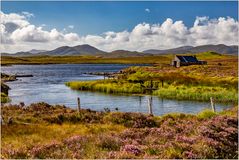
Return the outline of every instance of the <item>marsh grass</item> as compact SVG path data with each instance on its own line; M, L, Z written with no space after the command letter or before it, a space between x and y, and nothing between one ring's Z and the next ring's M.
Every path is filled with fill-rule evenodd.
M78 82L68 82L65 84L75 90L83 90L98 91L108 93L141 93L141 88L140 84L134 83L128 83L125 81L119 81L109 80L105 81L103 80L98 80L100 81Z
M8 95L4 94L6 93L1 92L1 103L5 103L10 102L10 97L9 99Z
M185 66L178 68L173 67L165 64L165 59L158 62L158 65L152 67L152 66L131 67L123 70L121 75L118 75L116 79L101 80L93 81L77 81L67 82L66 85L75 90L86 90L103 92L108 93L123 93L150 94L147 89L151 87L154 89L153 94L165 98L182 100L186 100L209 101L210 97L213 97L217 102L236 103L238 102L238 79L237 56L229 56L211 52L196 54L201 59L205 59L208 61L208 65L199 65ZM172 55L167 55L168 60L174 56Z
M189 86L181 85L176 87L174 86L170 86L163 88L160 89L154 92L155 95L159 95L160 97L173 99L184 100L190 100L209 101L210 99L210 97L212 97L218 102L236 103L238 100L237 91L234 89L228 89L220 87L216 87L198 86Z
M238 101L237 90L233 88L226 88L218 86L212 86L190 85L178 85L174 83L172 84L165 84L164 87L160 87L161 82L160 81L155 81L153 88L157 88L153 93L153 95L159 96L163 98L175 99L180 100L190 100L205 101L209 101L211 96L212 97L218 102L236 103ZM108 93L134 93L143 94L147 93L141 85L140 83L134 83L127 81L123 80L105 80L107 81L101 80L96 81L74 82L67 82L66 85L75 90L83 90L98 91ZM144 82L144 86L150 86L150 81Z
M213 110L206 109L202 111L197 114L197 117L200 119L209 119L217 115L218 114L212 111Z

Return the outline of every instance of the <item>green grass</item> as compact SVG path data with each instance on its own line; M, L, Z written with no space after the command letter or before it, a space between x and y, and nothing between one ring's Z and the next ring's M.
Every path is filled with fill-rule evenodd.
M206 109L197 114L197 117L200 119L208 119L213 117L217 115L217 113L212 111L213 110Z
M164 62L168 63L171 59L165 56L155 56L135 57L130 57L112 58L93 56L40 56L24 57L20 57L2 56L1 59L1 65L23 64L73 64L88 64L86 63L95 64L144 64L151 64L160 62Z
M1 103L5 103L10 102L10 97L9 99L8 95L4 94L6 93L1 92Z
M200 86L187 86L181 85L183 86L169 86L166 88L162 88L154 92L154 95L157 95L163 98L177 99L180 100L190 100L209 101L210 99L210 97L212 97L218 102L224 102L235 103L238 101L237 90L233 89L228 89L220 87L216 87Z
M128 83L124 81L122 81L118 82L113 80L109 80L103 81L105 80L98 80L100 81L75 82L68 82L65 84L75 90L83 90L98 91L108 93L141 93L140 84Z
M238 62L237 56L228 56L210 52L196 54L201 59L205 58L208 62L208 65L199 65L185 66L178 68L173 67L165 64L166 61L159 61L157 66L133 67L127 68L122 71L123 74L118 75L115 79L91 81L78 81L67 82L66 85L75 90L83 90L96 91L108 93L141 94L150 94L150 92L146 89L151 87L151 82L152 80L153 94L164 98L184 100L209 101L210 97L213 97L217 102L238 103L238 70L237 66ZM172 55L166 55L169 60Z
M163 87L160 86L161 82L159 81L154 81L154 85L157 90L153 91L153 95L159 96L163 98L175 99L182 100L190 100L205 101L209 101L211 96L212 97L218 102L224 102L235 103L238 101L237 90L233 88L226 88L215 86L208 86L194 85L196 86L188 85L184 85L166 84L165 83ZM75 90L83 90L96 91L108 93L123 93L142 94L146 94L148 90L144 90L140 83L132 83L128 81L122 80L97 80L99 81L71 82L67 82L66 85ZM150 82L148 81L144 83L145 86L149 86Z
M10 89L8 85L7 85L3 82L2 81L4 79L1 79L1 100L1 104L4 103L10 102L10 98L8 96L8 90Z
M119 64L117 63L124 64L170 64L172 59L174 55L172 54L167 54L163 55L146 56L140 57L113 57L91 56L84 55L80 56L35 56L19 57L5 56L1 56L1 65L25 64L78 64L83 64L87 63L96 64ZM233 59L237 56L222 55L217 53L211 52L203 52L205 53L200 53L196 54L199 59L211 60L214 59ZM190 54L185 54L188 55L192 55Z

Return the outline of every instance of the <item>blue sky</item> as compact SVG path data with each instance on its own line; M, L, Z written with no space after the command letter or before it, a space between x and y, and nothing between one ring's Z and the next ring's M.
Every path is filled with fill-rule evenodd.
M55 28L62 30L70 25L74 25L74 28L70 30L80 35L80 36L90 34L100 34L107 31L112 31L117 32L125 30L131 31L137 24L145 22L150 24L163 23L168 17L175 21L182 20L187 27L191 27L193 24L197 16L209 16L210 19L229 16L237 20L237 11L238 9L237 2L165 2L95 2L30 2L24 1L26 2L2 2L2 11L5 13L20 13L26 11L35 14L29 21L31 23L37 26L44 24L46 25L45 29L48 30ZM144 9L149 9L149 12L148 12Z

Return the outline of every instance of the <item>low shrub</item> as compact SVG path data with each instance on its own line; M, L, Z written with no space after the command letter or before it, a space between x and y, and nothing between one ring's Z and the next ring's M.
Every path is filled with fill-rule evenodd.
M54 141L51 142L51 143L44 145L35 146L35 147L31 149L30 153L32 156L32 158L37 158L41 159L50 158L62 158L62 154L61 153L63 150L63 145L61 143Z
M239 119L226 116L217 116L205 122L198 128L198 132L202 135L203 139L205 139L205 143L209 146L213 146L214 151L215 149L215 154L218 158L222 159L223 158L229 158L227 159L239 157L238 156L238 120Z
M212 111L213 110L206 109L197 114L197 117L200 119L208 119L213 117L217 115L218 114Z
M141 114L143 113L134 113L124 112L126 113L120 112L113 112L104 117L104 121L107 122L115 124L122 124L127 127L140 128L149 127L153 127L157 126L157 124L155 120L154 120L152 116Z
M97 142L97 146L104 150L111 151L119 151L120 149L120 147L122 144L121 140L115 136L101 135L100 137L99 135Z

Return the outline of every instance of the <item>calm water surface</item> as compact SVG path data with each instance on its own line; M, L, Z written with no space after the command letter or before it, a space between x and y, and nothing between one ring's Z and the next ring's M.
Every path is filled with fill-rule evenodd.
M85 72L115 72L133 65L117 64L57 64L53 65L23 65L5 66L1 68L3 73L12 74L32 74L33 77L18 78L19 80L12 82L7 82L11 89L8 94L13 101L10 103L16 104L23 101L25 104L29 104L43 101L52 104L62 104L73 108L77 108L77 97L81 97L81 104L82 108L89 108L95 110L102 110L105 108L109 108L114 111L117 107L119 111L130 112L140 112L147 113L148 111L147 104L148 96L129 95L116 95L84 91L74 91L64 85L65 82L78 80L80 81L102 79L102 76L86 75ZM161 115L166 113L173 112L196 113L206 108L210 108L210 103L187 101L182 101L162 99L158 97L153 97L153 110L154 114ZM216 104L216 109L220 110L232 107L232 105Z

